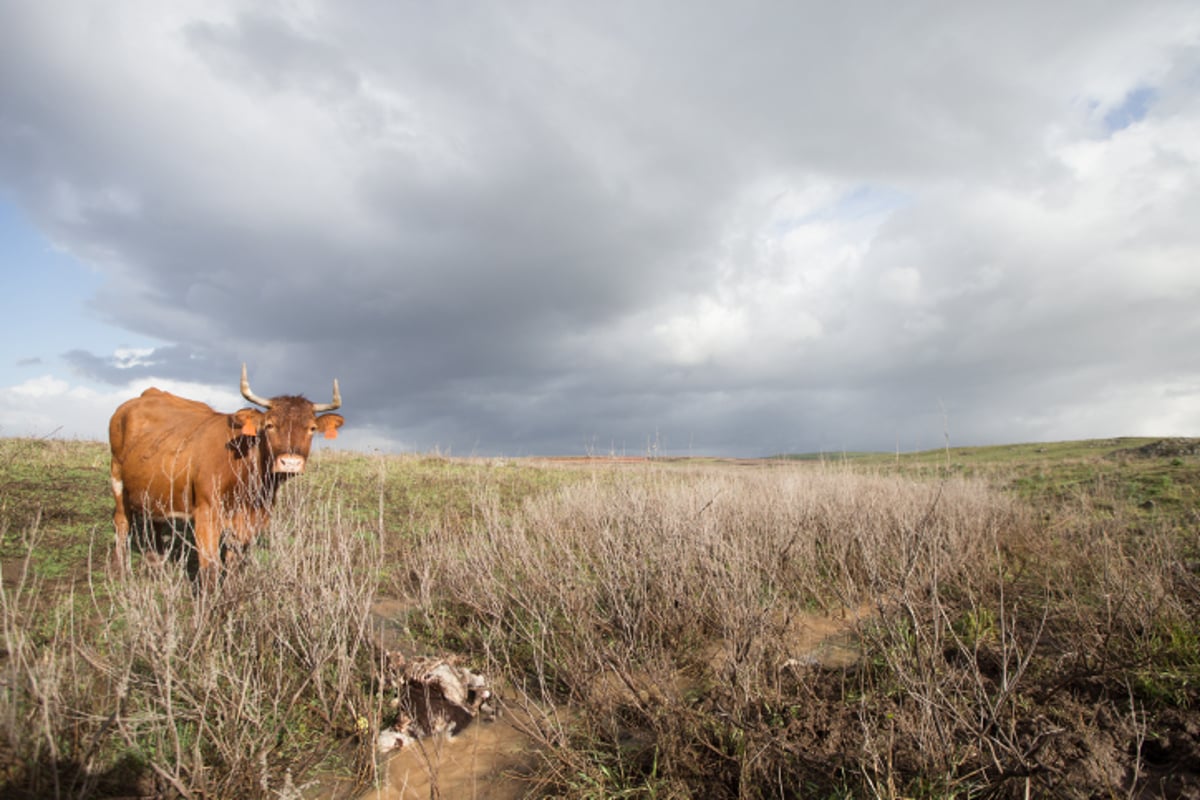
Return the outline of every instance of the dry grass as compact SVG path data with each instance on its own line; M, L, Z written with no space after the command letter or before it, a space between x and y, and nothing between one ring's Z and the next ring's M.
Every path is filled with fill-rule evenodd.
M358 717L378 717L370 682L374 655L367 636L380 552L376 535L346 524L329 504L312 505L303 494L290 494L264 541L217 590L201 594L181 567L182 553L169 554L162 564L145 563L127 580L97 580L59 597L48 609L42 585L29 575L0 593L4 642L9 657L2 662L4 699L3 733L24 776L11 790L32 797L70 797L136 791L147 796L214 797L287 796L292 790L293 777L311 769L311 754L328 752L331 741L344 740L343 755L357 771L373 769L369 737L354 738ZM37 526L28 533L36 549Z
M0 727L9 793L65 797L136 793L188 797L292 797L315 773L340 771L370 782L376 767L369 734L387 721L376 686L369 613L377 591L412 600L400 624L415 647L459 653L495 681L541 747L529 794L572 798L1013 797L1158 796L1200 791L1200 719L1195 710L1200 669L1200 582L1192 518L1138 509L1108 483L1037 507L992 479L926 477L807 464L757 466L648 464L544 466L438 459L357 459L339 455L286 490L269 534L217 592L201 598L176 561L139 567L129 581L109 581L98 568L68 591L30 571L9 579L0 594L5 655L0 661ZM5 532L6 547L38 555L45 524L34 519ZM851 658L831 659L826 646L835 638Z
M1048 529L1024 504L975 480L924 481L838 469L649 469L608 473L528 501L518 514L502 513L484 496L472 526L432 531L413 548L420 578L404 588L423 597L425 624L465 649L486 654L494 669L511 677L531 709L552 707L535 734L548 745L543 788L571 797L652 796L659 797L930 796L1080 796L1123 791L1145 777L1138 748L1149 732L1139 671L1165 635L1196 636L1179 589L1196 590L1195 575L1181 570L1180 538L1172 528L1144 531L1136 549L1122 539L1130 521L1080 516ZM841 615L859 642L863 658L851 669L825 669L801 634L807 622ZM1187 672L1160 675L1190 698Z

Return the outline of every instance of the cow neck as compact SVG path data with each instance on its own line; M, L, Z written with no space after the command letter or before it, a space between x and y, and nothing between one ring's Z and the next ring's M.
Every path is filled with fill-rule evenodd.
M261 447L258 462L258 501L269 504L273 503L281 485L295 475L287 473L278 473L273 470L274 457L266 447Z
M265 436L253 438L247 437L235 437L231 442L236 443L232 457L235 463L243 465L237 468L239 475L238 481L240 485L238 492L243 501L261 508L270 506L274 501L282 479L291 476L275 474L272 469L272 458L268 449L265 445Z

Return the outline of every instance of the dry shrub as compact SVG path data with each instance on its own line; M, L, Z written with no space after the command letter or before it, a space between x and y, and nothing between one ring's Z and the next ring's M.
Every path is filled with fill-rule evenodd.
M376 702L371 693L373 654L366 637L380 554L377 536L342 521L337 507L298 493L283 502L269 533L216 590L200 595L175 556L158 565L145 563L127 579L98 584L59 599L53 619L33 620L30 614L48 604L34 581L0 593L6 650L4 735L21 767L11 770L6 792L34 797L71 797L116 793L190 797L296 797L295 784L323 757L336 752L368 771L373 763L368 739L354 737L359 716L371 718Z
M216 594L199 600L179 569L142 567L132 580L50 601L32 578L0 594L6 658L0 661L0 725L32 796L74 796L118 785L140 770L146 792L198 796L294 796L309 757L343 742L364 774L374 766L366 737L354 738L358 717L379 718L365 638L368 606L381 565L400 593L417 598L405 636L463 654L528 709L532 734L548 745L532 792L568 797L1010 797L1187 796L1200 792L1200 730L1194 711L1200 679L1200 568L1194 531L1108 498L1039 512L978 480L924 480L809 465L705 468L652 464L583 472L517 507L490 470L457 476L456 493L476 475L473 504L433 499L403 534L401 564L380 564L386 507L380 490L377 531L349 523L318 487L286 492L269 537ZM818 628L858 650L853 664L831 664L811 635ZM440 525L431 509L437 501L446 506Z
M799 779L829 782L839 774L836 763L808 775L779 734L814 688L807 676L798 686L795 666L808 663L811 654L796 649L795 629L814 613L847 614L867 603L880 619L913 598L928 598L943 581L968 584L987 570L1007 529L1020 522L1020 514L1007 498L963 479L931 483L831 469L721 470L656 469L604 474L527 502L519 514L503 515L487 497L480 498L478 523L466 530L432 532L415 550L424 597L454 599L448 620L430 620L446 629L477 632L475 642L537 702L565 702L580 714L574 727L550 719L542 735L561 744L552 771L558 786L614 788L614 781L656 781L659 791L711 791L713 796L753 796L752 786L770 787L787 761L787 786ZM847 741L863 745L863 735L846 730Z
M750 797L855 796L1090 796L1159 786L1142 748L1152 746L1156 692L1176 707L1192 702L1197 671L1195 570L1182 569L1181 531L1113 514L1040 517L1016 499L973 479L920 480L827 467L690 468L652 466L608 471L528 501L517 513L503 513L493 494L481 491L472 522L423 531L412 541L410 590L420 595L427 629L490 659L490 669L508 676L532 711L548 708L534 733L550 745L542 778L552 792L568 796ZM841 617L862 655L847 668L826 667L803 634L806 626ZM1161 763L1187 757L1190 733L1163 746ZM1178 674L1163 674L1163 664L1180 665Z
M1015 536L997 538L996 552L974 581L937 579L922 594L903 593L863 631L878 662L864 683L869 691L862 706L867 783L877 796L894 796L911 786L896 783L896 775L919 776L940 792L972 795L1082 797L1122 794L1154 796L1198 789L1197 724L1179 718L1176 710L1193 704L1200 657L1197 645L1195 572L1182 567L1190 538L1168 521L1138 517L1126 509L1097 514L1085 506L1035 524L1027 517ZM1157 765L1149 763L1142 750L1149 739L1168 743Z

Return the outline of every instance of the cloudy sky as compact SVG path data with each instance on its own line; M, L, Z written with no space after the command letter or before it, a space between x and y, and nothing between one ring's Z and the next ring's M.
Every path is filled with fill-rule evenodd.
M49 1L0 0L0 319L0 434L103 438L114 407L152 384L235 411L240 364L248 362L255 392L327 399L335 376L345 398L342 446L489 455L646 453L764 455L788 451L926 448L974 444L1112 436L1200 434L1200 4L1186 2L633 2Z

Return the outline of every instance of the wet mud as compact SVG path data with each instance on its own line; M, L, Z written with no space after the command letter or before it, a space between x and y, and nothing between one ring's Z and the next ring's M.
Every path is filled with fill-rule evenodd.
M451 798L489 798L495 800L515 800L526 795L531 786L529 777L537 759L533 741L519 729L519 712L507 712L496 721L473 724L455 737L431 736L403 748L384 763L380 770L380 785L359 796L359 800L427 800L432 797Z

